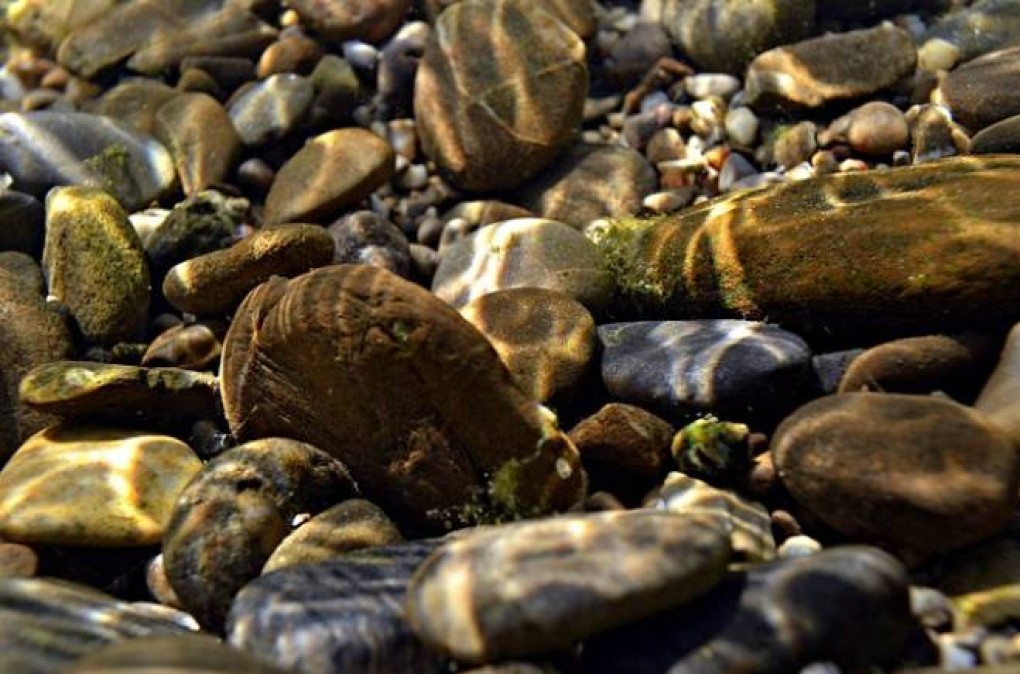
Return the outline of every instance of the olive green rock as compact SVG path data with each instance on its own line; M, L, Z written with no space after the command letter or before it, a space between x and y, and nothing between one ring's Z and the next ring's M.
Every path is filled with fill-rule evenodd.
M67 307L88 341L108 345L137 337L144 327L149 306L150 282L149 270L140 239L128 220L127 215L115 199L102 190L82 187L59 187L50 191L46 199L46 238L42 259L51 297Z
M617 288L617 314L679 318L713 315L727 315L774 322L801 335L874 340L877 332L931 331L1020 318L1020 204L1013 196L1020 185L1020 157L1006 155L956 158L910 167L821 177L724 197L674 215L652 220L623 220L589 231L613 271Z

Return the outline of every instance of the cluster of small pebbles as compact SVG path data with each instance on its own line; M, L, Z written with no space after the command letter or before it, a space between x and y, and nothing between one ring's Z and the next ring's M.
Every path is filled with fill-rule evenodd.
M1020 673L1020 46L1020 1L1005 0L0 0L0 671L24 674L413 674L719 674Z

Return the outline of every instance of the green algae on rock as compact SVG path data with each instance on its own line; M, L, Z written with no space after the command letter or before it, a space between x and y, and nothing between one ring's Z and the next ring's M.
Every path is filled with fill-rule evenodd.
M603 252L616 281L616 314L675 318L732 316L771 321L808 336L875 338L873 331L931 330L988 321L1016 319L1020 312L1020 203L1014 198L1020 183L1020 157L995 156L952 158L938 163L861 173L845 173L734 194L675 215L648 220L624 219L588 231Z

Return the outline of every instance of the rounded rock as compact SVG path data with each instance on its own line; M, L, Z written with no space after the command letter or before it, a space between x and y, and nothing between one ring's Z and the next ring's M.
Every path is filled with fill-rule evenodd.
M139 546L157 544L162 538L178 495L201 466L200 460L187 445L171 437L153 435L137 431L55 425L33 436L14 454L0 473L0 535L9 540L27 543L79 546Z
M167 148L173 157L183 192L187 196L192 196L213 185L225 183L240 156L241 140L226 112L218 101L204 93L181 94L160 106L156 114L154 134Z
M853 539L883 545L912 562L989 537L1003 528L1017 505L1017 486L1020 481L1020 459L1009 439L979 412L944 399L896 394L847 393L815 400L784 420L773 437L771 451L781 481L797 501L829 525Z
M200 315L215 315L227 313L236 308L248 292L272 276L296 276L311 269L331 264L335 255L333 239L325 229L317 225L290 224L273 228L260 230L225 250L208 253L181 263L172 268L163 282L163 294L170 303L179 310Z
M543 402L576 391L591 368L596 344L594 319L585 307L563 293L539 288L517 288L487 294L477 298L461 309L461 314L488 339L512 374L519 388L536 400Z
M1020 46L989 53L965 63L949 72L941 82L940 89L943 101L952 113L954 119L974 133L1006 118L1020 113Z
M330 131L309 141L280 168L266 198L264 220L270 225L292 222L328 222L348 207L357 204L389 180L395 170L395 152L388 143L369 131L357 128Z
M329 226L328 230L335 243L334 263L372 264L386 269L402 277L409 277L411 267L409 242L400 229L386 219L372 211L358 211L344 216Z
M440 15L426 46L415 81L414 113L423 149L456 186L469 191L485 191L515 187L544 168L570 140L581 122L588 83L584 44L574 32L540 4L524 0L480 0L455 4ZM469 55L489 54L493 57L480 60Z
M443 252L431 288L437 297L458 308L481 296L499 290L527 287L560 291L578 301L598 317L605 310L611 298L612 286L609 272L597 249L578 230L563 223L537 218L523 218L485 226Z
M342 0L331 2L323 2L319 0L292 0L290 6L301 18L303 22L327 40L339 42L355 39L373 43L381 42L399 26L411 4L411 0Z

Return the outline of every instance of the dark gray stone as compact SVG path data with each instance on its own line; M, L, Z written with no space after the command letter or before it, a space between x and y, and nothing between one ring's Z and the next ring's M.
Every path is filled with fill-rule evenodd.
M334 261L338 263L369 264L384 268L402 277L408 277L410 272L410 253L409 242L398 227L372 211L358 211L344 216L327 228L334 239L336 249Z
M288 136L305 120L311 109L315 94L312 82L309 78L290 73L273 75L255 84L235 96L228 106L227 111L243 143L247 146L258 146Z

